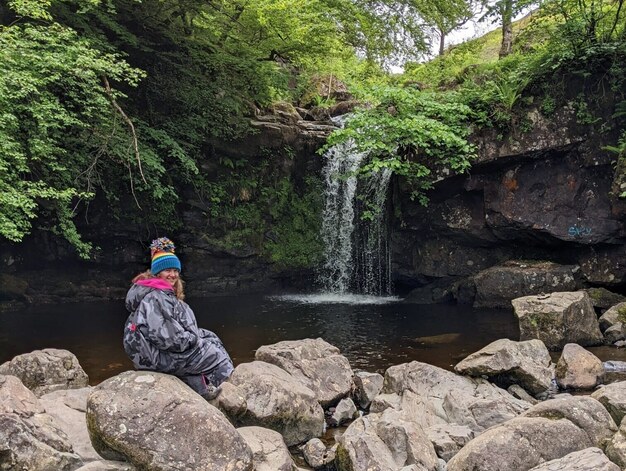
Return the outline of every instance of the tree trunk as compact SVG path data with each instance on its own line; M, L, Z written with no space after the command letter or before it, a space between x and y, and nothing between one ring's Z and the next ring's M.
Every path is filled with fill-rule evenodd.
M446 35L442 29L439 29L439 55L443 55L445 47L445 41Z
M512 31L512 11L513 9L512 0L507 0L503 2L501 7L502 29L502 39L501 48L499 52L499 57L502 58L510 54L512 51L513 36Z

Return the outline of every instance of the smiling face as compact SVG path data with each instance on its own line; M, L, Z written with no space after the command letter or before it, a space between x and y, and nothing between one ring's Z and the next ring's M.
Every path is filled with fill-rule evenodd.
M179 278L179 272L178 270L174 268L169 268L171 269L165 269L159 272L156 276L156 277L161 279L167 282L171 285L174 286L177 281Z

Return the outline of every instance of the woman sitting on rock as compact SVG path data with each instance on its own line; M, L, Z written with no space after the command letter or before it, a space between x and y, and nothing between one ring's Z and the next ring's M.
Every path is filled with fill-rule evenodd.
M123 340L125 350L136 368L142 370L151 370L177 376L206 399L213 399L219 392L219 385L230 376L233 370L233 364L219 337L211 331L199 328L194 314L189 305L184 302L183 283L180 278L181 262L174 253L175 245L168 238L158 238L151 243L151 268L135 277L126 297L126 307L130 313L126 322Z

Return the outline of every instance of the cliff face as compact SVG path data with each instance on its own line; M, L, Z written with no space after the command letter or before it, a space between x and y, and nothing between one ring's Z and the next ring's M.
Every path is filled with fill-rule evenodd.
M422 301L453 299L471 303L477 287L475 275L488 268L510 260L552 262L573 266L578 287L596 285L618 290L626 286L626 232L624 228L624 203L610 196L615 156L601 149L616 136L598 134L591 128L578 124L574 110L566 107L547 120L534 108L527 112L526 121L532 123L532 131L515 130L500 140L492 131L474 137L480 155L467 176L448 178L440 181L431 195L431 204L425 209L407 199L399 184L396 199L401 215L394 227L394 259L398 286L407 288L425 285L433 289L418 290Z
M416 288L415 298L425 302L454 300L470 303L491 296L485 292L485 281L530 279L535 289L546 290L562 285L567 287L602 286L621 292L626 286L626 231L624 227L625 204L610 196L615 156L600 149L616 141L616 135L596 133L592 127L579 124L574 109L564 107L548 119L535 109L527 110L525 132L515 127L504 138L489 130L473 137L480 154L468 175L442 178L431 193L428 208L411 201L402 181L394 181L391 211L396 215L392 226L393 274L397 290L403 293ZM118 299L123 296L132 275L148 267L147 243L162 232L125 221L114 221L103 211L93 210L81 226L88 239L101 248L94 260L78 262L70 249L46 232L36 232L21 244L0 244L1 302L50 302L89 299ZM253 245L225 248L206 235L211 224L205 204L188 191L180 207L181 231L166 234L177 241L190 296L224 292L266 291L288 287L311 289L313 269L281 270ZM292 111L257 118L253 124L260 131L241 142L213 142L213 152L222 156L255 158L262 149L291 148L291 154L271 163L299 186L307 175L319 174L322 162L316 152L332 129L328 122L303 121ZM506 275L487 276L484 271L506 263ZM525 273L511 275L511 260ZM536 284L537 272L543 270L544 285ZM259 239L273 238L272 230L258 235Z

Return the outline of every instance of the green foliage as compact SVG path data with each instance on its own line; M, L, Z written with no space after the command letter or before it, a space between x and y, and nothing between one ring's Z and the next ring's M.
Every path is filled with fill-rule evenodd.
M281 170L284 161L290 159L292 149L284 148L280 151L265 149L254 161L225 159L224 162L233 162L229 172L220 173L218 181L205 185L201 190L202 198L208 208L207 214L210 224L207 237L212 243L226 251L260 254L281 267L311 267L321 259L322 248L319 234L323 201L320 177L309 176L297 184Z
M139 71L130 67L119 55L102 53L88 40L80 37L71 29L52 23L48 25L20 24L0 28L0 100L0 220L0 235L10 240L19 241L31 231L33 220L45 213L52 217L39 220L42 227L50 227L76 246L81 256L88 256L89 245L82 242L71 219L78 203L93 196L85 172L98 156L91 151L102 146L111 135L103 133L113 116L110 99L102 85L101 77L107 76L111 79L131 86L136 84L141 75ZM29 2L19 2L20 13L46 18L45 13L36 8L28 9ZM112 91L115 96L122 96L118 92Z
M469 133L467 123L472 113L469 107L458 101L458 96L452 93L442 94L423 92L410 88L383 88L372 91L371 99L376 105L368 109L362 109L349 120L344 128L335 132L331 135L325 148L352 139L357 150L368 154L369 162L361 167L361 172L366 174L389 168L397 175L405 177L412 186L414 196L425 202L424 191L432 186L433 182L443 174L466 172L474 155L474 148L466 139Z

